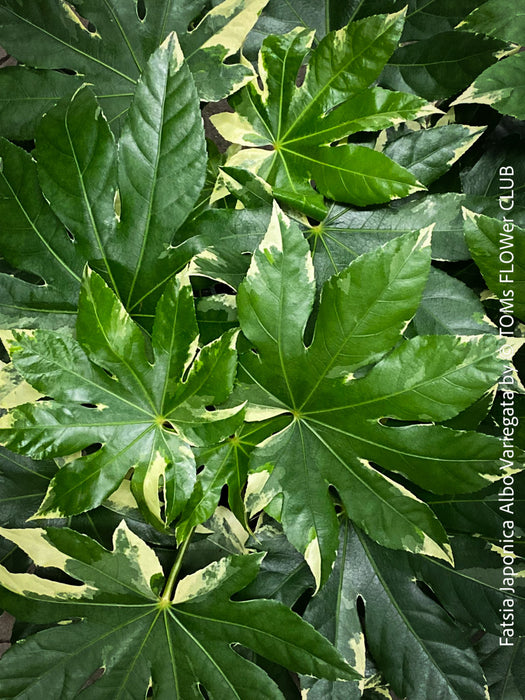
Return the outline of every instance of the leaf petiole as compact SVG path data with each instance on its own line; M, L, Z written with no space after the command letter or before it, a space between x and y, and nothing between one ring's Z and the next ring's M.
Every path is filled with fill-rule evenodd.
M174 563L169 575L163 592L160 600L164 603L171 602L173 592L182 564L183 559L186 552L194 530L196 528L192 528L189 532L188 536L177 551L177 555Z

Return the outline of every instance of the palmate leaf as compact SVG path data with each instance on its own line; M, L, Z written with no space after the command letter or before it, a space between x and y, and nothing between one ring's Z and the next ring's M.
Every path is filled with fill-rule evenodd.
M70 4L54 0L45 0L36 4L30 1L4 0L0 6L0 44L23 64L0 74L0 93L14 85L14 91L3 108L0 123L2 133L11 138L31 138L38 119L62 96L71 94L83 80L92 84L106 115L117 129L120 119L127 111L138 80L150 56L172 31L176 31L196 82L200 99L213 101L223 98L246 83L255 74L248 65L224 61L239 50L245 37L256 21L267 0L226 0L212 8L193 29L190 24L209 6L206 0L145 0L142 11L136 2L77 0ZM67 76L55 69L68 69L77 75ZM76 13L90 23L82 23Z
M270 36L264 41L260 56L261 90L254 81L232 98L235 113L223 113L212 117L213 124L227 140L250 148L234 156L229 165L249 165L272 185L275 196L319 220L325 211L322 195L341 201L362 205L386 202L425 188L414 176L379 152L354 144L340 144L333 148L329 146L359 131L373 131L436 112L435 107L416 97L369 86L377 77L397 44L402 29L404 12L391 15L381 15L350 23L342 29L326 36L311 54L303 84L297 88L297 75L313 41L313 33L299 28L283 36ZM315 180L318 193L310 186L310 180Z
M252 455L252 468L259 470L266 502L282 493L282 522L289 540L305 555L318 583L327 579L337 546L337 522L328 484L334 485L351 519L381 544L447 559L451 556L445 531L428 507L402 486L372 467L370 460L436 493L474 492L499 476L501 442L494 437L437 426L431 422L449 419L482 396L497 381L503 365L496 355L502 342L493 337L422 336L395 346L417 307L428 276L430 257L428 232L407 234L360 258L324 285L312 343L306 349L303 336L314 299L315 285L310 251L299 229L276 211L266 236L260 244L237 297L240 326L254 348L241 357L239 380L247 385L237 393L251 402L248 419L259 420L262 415L292 414L290 425L263 443ZM364 377L356 378L353 373L380 360ZM396 421L410 421L412 425L396 425Z
M441 700L486 700L486 682L480 665L466 635L441 606L421 590L414 579L406 554L390 551L375 544L362 533L354 530L349 537L347 555L350 563L346 585L346 596L361 597L364 604L364 627L369 650L384 676L399 697L407 697L411 700L426 700L431 697Z
M184 540L191 529L207 520L214 512L218 505L224 485L228 485L228 499L231 510L240 522L244 523L246 518L243 500L243 493L248 472L250 455L254 448L271 434L275 427L275 421L263 421L259 423L245 423L224 443L197 450L195 456L197 465L204 465L203 471L199 474L192 493L184 509L177 527L177 536L180 541ZM287 421L283 419L283 427Z
M0 143L0 230L2 255L13 268L31 273L46 284L37 284L5 273L0 275L1 314L3 327L60 327L74 323L81 274L87 260L112 285L130 311L151 318L165 281L191 259L191 241L178 248L169 248L174 236L189 215L203 185L206 165L206 151L198 98L190 72L185 64L175 35L171 35L152 56L138 85L117 150L107 123L94 97L86 87L80 90L71 101L65 100L49 112L40 124L37 137L38 170L30 155L6 141Z
M98 275L88 270L82 286L77 324L77 341L66 335L42 330L29 334L16 334L10 350L13 364L28 382L53 399L20 406L5 417L0 437L6 446L37 458L65 456L97 444L103 445L97 452L76 460L59 470L38 513L42 517L59 517L76 514L97 506L116 489L129 470L133 468L132 491L147 518L159 526L172 520L178 515L192 491L195 480L195 462L191 446L218 443L232 433L242 419L239 408L211 411L205 408L224 402L231 390L236 365L235 332L230 332L203 348L195 359L198 338L192 291L187 274L181 273L171 281L158 304L151 343L146 343L142 331L131 319L113 293Z
M266 674L230 648L238 643L271 660L299 672L334 679L351 679L357 676L329 642L282 604L270 600L230 601L230 597L245 586L256 576L262 556L229 556L179 581L173 600L160 596L164 575L154 552L123 523L115 530L112 551L108 551L91 539L68 529L0 530L0 532L25 549L38 566L59 568L81 584L51 582L32 574L13 574L0 567L0 600L20 618L50 622L81 618L80 622L54 627L38 633L11 649L0 662L0 683L4 697L33 698L36 694L73 699L81 693L87 698L114 697L143 698L151 685L156 697L177 700L202 699L201 687L212 698L234 698L241 700L263 697L278 700L283 696ZM105 672L91 685L83 690L85 683L101 667Z

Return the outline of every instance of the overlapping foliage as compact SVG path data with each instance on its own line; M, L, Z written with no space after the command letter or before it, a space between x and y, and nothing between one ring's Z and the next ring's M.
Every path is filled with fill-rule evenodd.
M521 17L510 23L506 0L366 2L231 0L183 3L122 0L36 3L0 1L0 42L20 63L1 72L0 160L0 325L4 352L0 373L0 605L16 616L11 648L0 662L0 698L259 698L376 700L394 693L409 700L517 700L524 697L519 662L525 631L523 457L522 327L517 320L504 338L498 337L499 298L508 284L498 274L502 224L498 168L512 181L512 219L506 218L505 250L513 257L512 304L503 305L507 317L524 320L525 296L522 256L525 234L522 124L516 88L523 35ZM228 96L233 112L218 108L212 122L231 146L223 156L205 137L201 105ZM512 584L503 585L502 535L512 521ZM503 614L512 609L512 647L504 645ZM502 460L502 435L512 436L512 457ZM511 483L514 497L502 502L502 486ZM512 420L500 397L512 398Z

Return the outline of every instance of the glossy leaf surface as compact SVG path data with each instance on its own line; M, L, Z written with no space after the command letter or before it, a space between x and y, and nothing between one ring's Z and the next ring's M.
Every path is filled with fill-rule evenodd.
M306 348L303 334L312 308L315 287L311 255L301 232L276 211L267 234L255 253L245 281L238 291L238 309L241 328L256 351L243 354L239 378L247 387L237 393L252 404L247 417L290 413L295 420L253 452L252 465L260 472L263 494L261 506L277 494L283 494L282 521L288 538L305 555L318 583L327 579L337 546L337 529L334 507L327 486L334 485L350 517L383 545L449 558L448 546L444 530L426 505L395 481L371 467L371 460L435 492L450 493L477 490L499 473L500 442L492 437L427 424L451 418L472 403L497 381L502 366L496 355L501 342L492 336L458 339L452 336L426 336L403 342L391 352L414 313L427 279L430 256L428 232L407 234L360 258L324 285L312 343ZM378 362L365 376L355 371ZM396 426L395 420L410 421L412 425Z
M377 77L397 44L403 25L403 12L391 15L380 15L355 22L325 36L311 55L302 86L296 87L297 74L313 41L313 33L298 28L283 36L271 36L264 41L260 56L261 90L253 82L231 100L236 112L216 115L211 119L214 125L227 140L250 148L231 158L230 165L248 164L271 184L276 196L293 207L319 219L325 210L321 194L337 200L363 205L390 201L424 188L412 175L382 154L355 144L340 143L349 135L361 131L373 131L434 112L435 108L416 97L368 87ZM317 193L311 187L310 180L316 181ZM262 150L263 146L272 146L273 150Z
M54 478L39 512L39 516L58 517L79 513L99 505L118 486L129 470L133 469L133 491L145 515L160 526L173 520L180 512L191 492L195 481L195 463L191 446L217 443L233 432L242 418L238 409L207 411L206 407L223 402L231 391L236 363L235 334L228 333L196 354L198 339L192 292L187 276L180 274L168 285L157 307L151 344L146 342L142 331L130 318L114 294L97 274L88 271L83 282L77 326L77 339L43 330L30 335L17 334L11 349L12 362L28 382L53 399L20 406L5 417L1 437L4 443L17 451L39 458L65 456L96 444L100 449L63 467Z

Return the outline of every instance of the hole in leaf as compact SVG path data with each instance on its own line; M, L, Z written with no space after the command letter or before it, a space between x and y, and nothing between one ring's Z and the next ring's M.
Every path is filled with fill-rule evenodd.
M363 598L360 596L358 596L356 602L356 607L358 615L362 623L364 623L365 617L365 604Z
M75 241L75 238L71 231L70 232L67 228L66 231L66 232L70 240L73 242Z
M84 407L92 409L96 409L97 407L97 405L96 404L88 403L82 403L81 405Z
M216 410L214 406L213 405L209 405L205 407L206 411L211 412L212 412Z
M55 400L51 397L47 396L44 396L37 399L37 402L42 402Z
M95 453L99 451L102 447L102 443L93 443L93 444L82 450L82 456L87 456Z
M166 430L171 431L173 432L175 429L173 425L170 421L164 421L162 424L162 428Z
M86 28L91 34L96 34L97 32L96 26L90 21L87 21Z
M201 465L199 466L198 466L196 471L197 475L198 475L204 471L205 465Z
M145 19L146 15L146 8L144 0L138 0L137 3L137 14L138 18L142 21Z
M198 686L198 689L204 699L205 700L209 700L209 696L204 687L200 683Z

